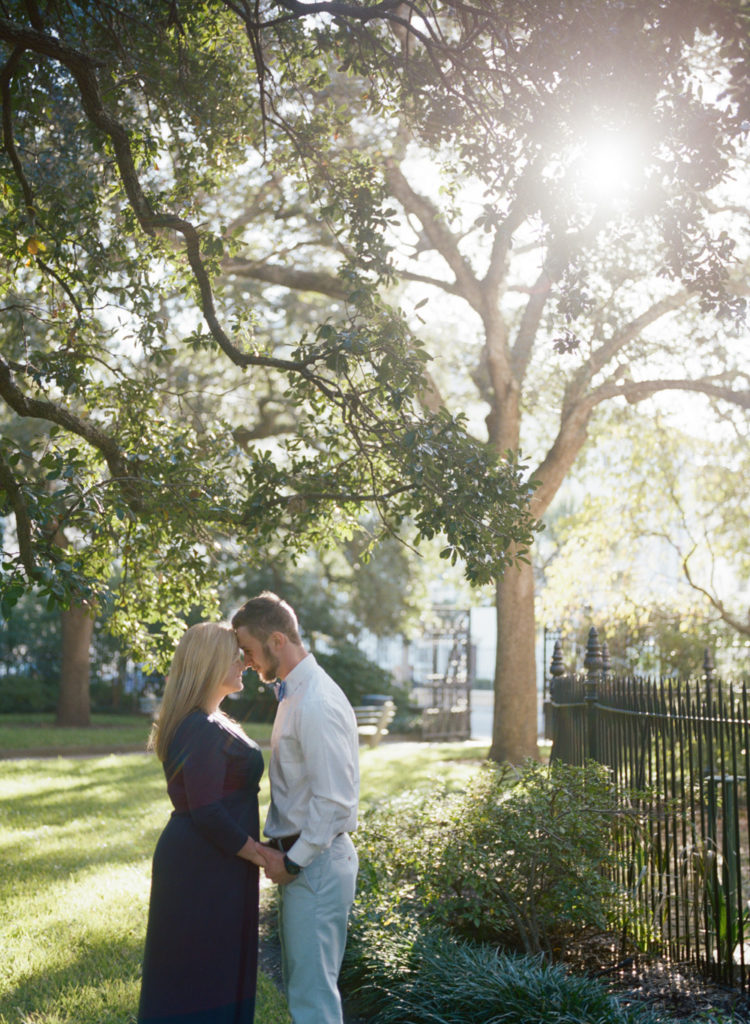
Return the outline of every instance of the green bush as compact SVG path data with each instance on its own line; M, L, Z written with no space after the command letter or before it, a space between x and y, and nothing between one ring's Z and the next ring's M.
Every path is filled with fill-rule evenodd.
M561 955L567 941L592 926L604 928L619 906L618 894L608 875L612 833L621 820L616 794L605 769L593 763L581 768L554 762L548 767L529 761L518 776L495 766L484 767L462 794L410 794L366 814L357 840L360 857L360 908L364 912L407 914L429 923L445 925L461 937L497 943L532 954Z
M0 713L30 713L55 711L57 698L57 686L49 682L36 674L30 673L10 674L0 677Z
M261 682L254 671L247 671L244 677L244 690L238 695L224 703L224 710L239 722L268 723L273 721L278 706L273 687Z
M105 682L95 678L90 685L90 700L92 713L120 714L129 715L138 713L140 694L132 691L123 691L122 687L111 681Z
M545 964L540 958L499 954L495 948L459 940L443 927L422 925L403 917L398 925L386 918L354 926L342 973L343 986L358 1012L366 1015L372 1024L564 1024L645 1024L653 1019L643 1010L621 1007L598 981L569 975L562 966Z
M481 677L475 679L472 685L474 690L494 690L494 680L490 678Z
M328 653L315 652L316 660L341 688L353 705L361 704L363 696L367 694L384 694L391 695L393 691L393 678L390 673L381 668L369 659L353 644L344 642Z

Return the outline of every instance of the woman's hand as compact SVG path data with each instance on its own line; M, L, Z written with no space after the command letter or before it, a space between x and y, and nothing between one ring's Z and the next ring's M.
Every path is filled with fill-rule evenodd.
M267 848L249 836L244 846L238 851L238 856L250 861L260 867L265 869L268 865Z

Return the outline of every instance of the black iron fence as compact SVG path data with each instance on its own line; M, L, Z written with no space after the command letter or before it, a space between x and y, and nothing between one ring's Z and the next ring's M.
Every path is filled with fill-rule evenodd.
M746 684L717 681L707 651L702 677L693 681L653 680L613 675L594 629L590 630L584 675L566 675L560 642L556 642L551 667L550 705L553 757L578 765L591 758L609 766L624 800L632 801L643 828L624 831L616 841L617 879L627 895L623 926L629 940L641 949L659 949L673 961L690 961L714 979L747 990L750 980L750 709Z

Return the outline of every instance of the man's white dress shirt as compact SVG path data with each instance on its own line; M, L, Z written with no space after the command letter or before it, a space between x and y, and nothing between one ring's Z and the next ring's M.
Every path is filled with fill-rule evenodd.
M269 838L282 838L299 834L299 838L288 851L289 859L305 868L324 850L328 849L337 835L356 829L359 792L359 745L356 718L349 702L341 689L317 663L313 655L309 654L285 677L285 695L278 707L271 737L271 755L269 769L271 800L264 831Z

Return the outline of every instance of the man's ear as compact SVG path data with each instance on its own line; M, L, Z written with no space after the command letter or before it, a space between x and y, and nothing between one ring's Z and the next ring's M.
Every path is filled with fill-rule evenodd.
M286 635L279 631L274 631L269 635L268 642L270 648L275 655L277 656L287 641Z

